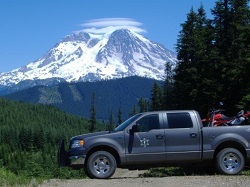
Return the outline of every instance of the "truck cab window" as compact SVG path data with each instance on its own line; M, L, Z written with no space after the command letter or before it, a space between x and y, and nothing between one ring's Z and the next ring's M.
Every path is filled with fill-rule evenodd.
M153 129L160 129L159 118L158 114L150 114L152 115L148 115L143 117L139 120L136 123L136 124L138 127L138 131L141 132L145 132L149 131Z
M167 113L168 125L169 128L192 128L193 126L193 124L189 113L185 112L187 113Z

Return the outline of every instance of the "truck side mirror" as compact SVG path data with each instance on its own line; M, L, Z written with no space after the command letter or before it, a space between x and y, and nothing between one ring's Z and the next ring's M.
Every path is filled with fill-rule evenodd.
M137 125L133 125L131 129L129 131L130 134L135 134L133 133L140 131L138 129L138 125L136 124Z

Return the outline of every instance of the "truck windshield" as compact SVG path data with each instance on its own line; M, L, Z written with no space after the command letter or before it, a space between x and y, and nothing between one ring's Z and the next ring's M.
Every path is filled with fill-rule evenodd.
M123 130L136 119L142 115L143 114L137 114L133 116L125 121L117 127L113 130L115 131L122 131Z

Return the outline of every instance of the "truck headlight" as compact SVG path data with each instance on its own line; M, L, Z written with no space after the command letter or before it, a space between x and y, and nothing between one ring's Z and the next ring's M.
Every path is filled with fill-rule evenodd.
M71 143L71 148L74 148L83 147L84 143L84 140L74 140L72 144Z

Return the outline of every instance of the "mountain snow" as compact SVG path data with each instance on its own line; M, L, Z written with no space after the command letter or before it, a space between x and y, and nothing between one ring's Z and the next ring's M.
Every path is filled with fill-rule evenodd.
M64 78L67 82L88 81L93 81L105 79L111 79L132 76L138 76L152 78L158 80L164 80L164 75L165 63L170 62L174 67L177 60L175 54L162 46L147 39L141 35L130 30L124 29L118 29L102 34L97 34L82 32L72 34L65 37L44 55L37 60L26 65L26 66L7 72L0 73L0 85L5 86L13 85L25 80L36 80L54 78Z

